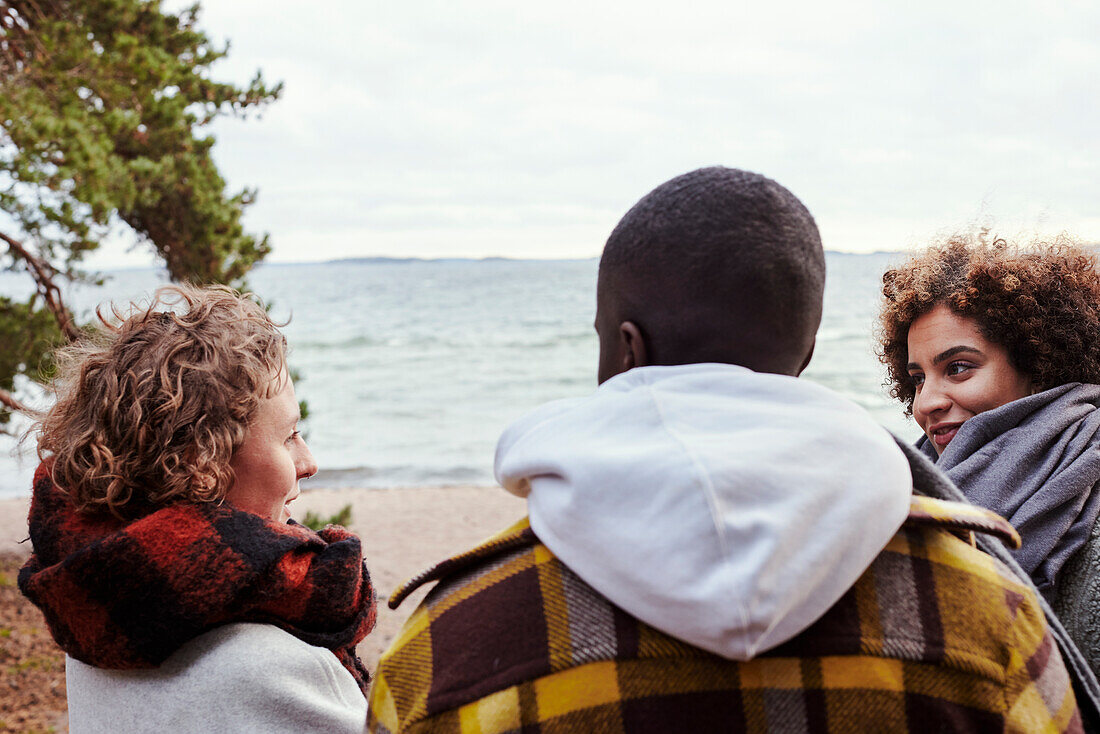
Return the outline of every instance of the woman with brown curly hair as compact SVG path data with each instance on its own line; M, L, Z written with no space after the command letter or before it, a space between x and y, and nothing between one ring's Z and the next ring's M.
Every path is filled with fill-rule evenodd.
M65 650L70 723L73 732L362 731L367 674L354 649L374 625L375 601L357 537L336 526L315 533L291 521L287 505L299 495L299 481L317 472L316 464L298 429L299 408L285 362L287 342L261 305L225 288L166 287L158 291L149 305L100 317L101 327L80 343L60 352L55 404L37 423L41 464L36 474L29 523L34 553L19 574L19 587L43 612L55 640Z
M1016 558L1048 599L1096 672L1100 673L1100 420L1100 277L1095 256L1067 241L1023 247L959 235L926 250L884 275L884 302L880 318L880 357L887 367L891 393L902 402L924 432L917 446L975 503L992 509L1010 520L1024 539Z

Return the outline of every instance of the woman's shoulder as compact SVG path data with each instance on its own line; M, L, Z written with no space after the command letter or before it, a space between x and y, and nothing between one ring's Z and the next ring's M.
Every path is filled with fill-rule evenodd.
M282 665L293 664L314 665L343 669L334 655L328 649L311 645L277 626L263 623L232 623L216 627L192 639L166 660L160 668L177 669L198 665L216 668L227 665L232 669L243 667L259 667L280 660Z
M362 731L367 705L353 678L328 649L312 646L274 625L250 623L223 625L194 638L155 669L119 671L95 668L70 658L66 661L72 731L125 731L129 722L144 731L162 721L172 731L262 730L269 731Z
M329 649L311 645L276 625L259 623L233 623L217 627L195 638L184 645L160 667L169 670L180 671L190 668L200 668L209 673L224 671L230 678L249 683L248 673L271 675L284 671L324 673L327 678L347 679L347 683L359 691L352 677ZM278 666L279 671L271 671L267 666Z

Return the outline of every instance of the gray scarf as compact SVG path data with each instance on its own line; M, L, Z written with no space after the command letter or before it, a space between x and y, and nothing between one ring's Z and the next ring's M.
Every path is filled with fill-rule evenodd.
M973 503L990 509L1008 519L1022 536L1023 547L1014 553L1016 560L1032 577L1039 590L1049 599L1053 599L1058 574L1065 562L1085 544L1100 512L1100 491L1094 491L1100 481L1100 385L1068 383L979 414L964 423L938 459L927 437L922 437L916 446L937 464Z

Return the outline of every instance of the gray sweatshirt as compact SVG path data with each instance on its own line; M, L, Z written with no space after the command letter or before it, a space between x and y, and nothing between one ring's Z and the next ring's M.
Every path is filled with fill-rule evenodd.
M221 626L190 641L154 670L106 670L66 657L70 734L111 734L131 732L172 732L176 733L261 732L276 734L296 732L361 733L366 714L366 702L355 681L330 650L309 645L274 625L242 623Z

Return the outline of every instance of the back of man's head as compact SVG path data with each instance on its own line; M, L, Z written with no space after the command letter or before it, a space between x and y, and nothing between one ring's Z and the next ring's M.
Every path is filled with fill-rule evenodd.
M695 170L666 182L642 198L619 222L605 245L599 268L597 328L600 334L600 382L633 366L715 362L737 364L762 372L797 375L809 360L821 317L825 270L824 254L816 224L806 207L786 188L759 174L721 166Z

